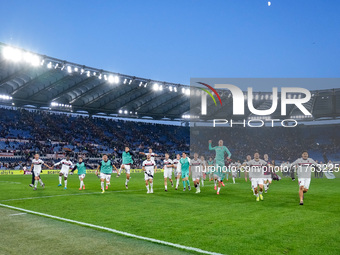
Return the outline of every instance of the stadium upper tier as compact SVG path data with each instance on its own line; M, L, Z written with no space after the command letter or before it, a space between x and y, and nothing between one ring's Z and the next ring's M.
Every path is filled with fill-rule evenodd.
M54 109L59 111L78 112L90 114L101 114L111 116L142 118L150 117L156 120L167 119L174 120L189 119L195 117L195 121L204 120L205 116L196 117L200 115L200 104L190 104L190 98L198 96L196 87L184 85L158 81L106 71L66 61L16 48L0 43L0 103L22 107L29 105L44 109ZM317 120L326 118L334 119L340 116L340 88L312 91L312 98L304 105L313 115L306 118L296 106L288 104L287 113L288 118L311 120ZM209 119L220 118L232 119L232 98L229 90L217 90L223 102L223 107L210 107ZM254 107L261 110L271 108L271 93L265 92L256 92ZM271 119L280 117L280 102L278 102L278 109L271 115ZM247 111L244 115L237 118L258 118ZM296 98L301 95L291 93L289 97ZM214 104L213 100L208 100L208 105Z

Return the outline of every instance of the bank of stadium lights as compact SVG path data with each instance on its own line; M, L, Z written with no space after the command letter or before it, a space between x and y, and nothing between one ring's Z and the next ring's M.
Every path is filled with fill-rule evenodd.
M182 114L182 119L197 119L200 117L198 116L187 114L183 115Z
M62 104L55 102L51 102L51 107L59 107L68 108L72 108L72 105L66 104Z
M182 93L188 96L190 95L190 89L188 88L182 88Z
M12 100L13 98L11 96L5 95L0 95L0 99L5 100Z
M40 57L38 55L18 49L9 46L4 48L2 52L5 59L9 61L16 62L25 62L32 65L33 66L37 66L41 65L42 61Z

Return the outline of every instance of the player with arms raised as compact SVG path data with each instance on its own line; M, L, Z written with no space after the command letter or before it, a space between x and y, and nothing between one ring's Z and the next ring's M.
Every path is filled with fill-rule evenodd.
M64 175L64 185L65 185L64 189L67 189L67 180L70 168L74 167L73 166L73 164L70 160L70 156L68 154L66 158L57 163L53 165L54 167L60 165L61 165L61 169L59 173L59 182L58 186L62 186L62 178Z
M72 173L77 169L79 170L77 171L80 183L80 187L79 190L85 190L84 177L85 179L86 173L86 166L84 162L82 157L79 157L78 160L78 164L77 162L71 171Z
M216 191L216 184L217 180L219 182L217 192L218 196L220 191L221 185L223 185L224 187L223 180L225 176L225 171L223 171L225 167L225 161L224 154L227 153L227 158L228 160L231 156L231 154L229 150L226 146L223 145L223 140L219 140L218 145L219 146L212 147L211 143L213 142L210 139L209 142L209 150L215 150L216 154L215 159L215 171L214 175L215 185L214 187Z

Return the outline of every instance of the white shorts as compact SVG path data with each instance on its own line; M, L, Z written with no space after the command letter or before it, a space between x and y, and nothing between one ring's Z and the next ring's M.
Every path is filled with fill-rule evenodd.
M125 170L126 174L130 174L131 165L127 164L125 164L123 165Z
M298 178L298 182L300 187L303 186L305 187L303 188L309 189L310 183L311 182L311 178Z
M108 174L100 173L100 179L106 179L107 182L110 182L111 176L111 174Z
M263 180L265 179L261 178L252 178L251 181L252 188L255 188L259 185L263 185Z
M78 175L79 179L80 181L80 179L84 179L86 175L84 174L80 174L82 175Z
M199 181L200 179L200 175L192 175L192 181Z
M152 172L146 172L144 173L145 177L144 179L147 180L153 179L154 173L154 171L150 171Z
M175 170L175 176L178 177L176 176L181 175L181 171L179 170Z
M34 174L36 177L40 176L41 170L33 170Z
M67 178L68 176L68 170L67 172L65 171L60 171L61 174L63 174L63 176Z
M262 180L272 182L272 177L270 176L271 177L266 177Z
M165 168L164 171L164 178L168 178L171 179L172 177L172 168L169 169Z
M219 183L222 179L221 176L217 175L218 174L213 174L213 179L215 179L219 181Z

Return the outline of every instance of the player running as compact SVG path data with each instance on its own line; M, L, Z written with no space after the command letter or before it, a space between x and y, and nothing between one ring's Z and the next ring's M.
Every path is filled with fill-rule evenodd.
M70 160L70 158L69 154L66 158L57 163L53 165L54 167L60 165L62 165L59 174L59 182L58 187L61 186L62 186L62 178L64 175L64 183L65 187L64 188L66 191L67 187L67 180L70 168L74 167L73 166L73 164Z
M151 160L151 155L149 154L147 154L147 158L142 164L142 169L144 172L144 176L147 192L148 193L146 194L153 193L153 176L157 169L157 166L154 160ZM150 183L150 188L149 186Z
M196 193L200 193L200 186L201 170L202 161L198 158L198 154L196 153L194 153L194 158L192 159L190 163L191 165L191 171L192 179L194 183L194 185L196 189Z
M104 193L106 188L107 191L110 184L111 177L113 164L106 154L104 154L102 158L102 160L99 164L97 168L96 173L97 177L99 175L101 182L101 187L102 193ZM104 190L104 182L106 179L106 187Z
M203 188L204 186L204 181L206 180L207 172L206 174L207 170L207 162L205 160L204 156L202 156L200 157L201 163L201 172L200 170L201 176L201 184Z
M181 169L181 174L183 185L183 191L186 191L186 183L188 186L188 190L190 191L191 189L189 179L191 169L190 162L190 157L189 159L184 151L182 154L182 157L179 162Z
M85 179L86 173L86 166L84 162L82 157L79 157L78 159L78 163L75 164L75 165L71 171L73 173L77 168L78 170L78 177L80 181L80 186L79 190L85 190L84 177Z
M217 181L218 181L219 185L218 183L217 195L219 195L221 185L226 186L223 184L223 180L225 176L225 171L223 171L223 168L225 168L225 165L224 154L227 153L227 158L228 160L231 156L231 154L229 150L226 146L223 146L223 140L219 140L218 145L219 146L213 147L211 145L212 141L210 139L209 141L209 150L215 150L216 154L215 159L215 163L214 182L214 188L216 191Z
M266 194L269 188L269 186L272 182L272 174L271 167L274 167L274 165L272 165L269 159L269 158L268 154L264 154L264 161L267 162L267 167L264 172L264 189Z
M232 161L230 164L230 169L232 173L233 184L235 184L235 179L237 176L238 171L239 167L238 163L236 161Z
M164 180L165 192L167 192L167 180L168 178L171 183L172 188L173 186L172 175L174 164L173 166L173 161L169 158L169 154L167 152L165 155L165 159L163 160L164 170ZM151 156L150 154L150 158L151 160Z
M296 171L298 175L299 190L300 204L301 205L305 204L304 203L304 195L308 190L310 185L311 179L311 173L313 168L318 168L317 165L316 161L308 157L308 153L307 151L303 151L302 153L302 157L298 159L291 164L292 167L297 167Z
M249 178L251 178L251 184L254 191L256 197L256 201L263 200L263 181L264 177L263 173L264 169L267 165L267 164L268 163L261 159L260 160L259 153L255 151L254 157L255 158L245 163L249 168Z
M130 180L130 173L131 165L133 164L133 160L132 157L133 153L129 151L131 150L126 145L125 150L122 154L122 164L121 168L124 169L125 169L126 174L126 178L125 185L126 189L128 189L128 183Z
M173 164L175 172L176 183L176 187L175 189L177 190L179 185L179 181L181 177L181 164L180 166L179 162L181 158L180 154L177 154L176 157L177 158L173 160Z
M208 168L207 174L209 175L209 181L212 181L213 179L213 173L211 171L212 167L215 165L214 161L211 156L207 162Z
M40 177L40 174L42 169L42 165L44 165L50 169L52 168L46 164L39 158L39 154L35 154L33 159L32 162L31 166L30 171L33 171L35 178L34 186L33 190L37 190L37 186L38 182L39 182L43 189L45 186L45 185L42 181Z

